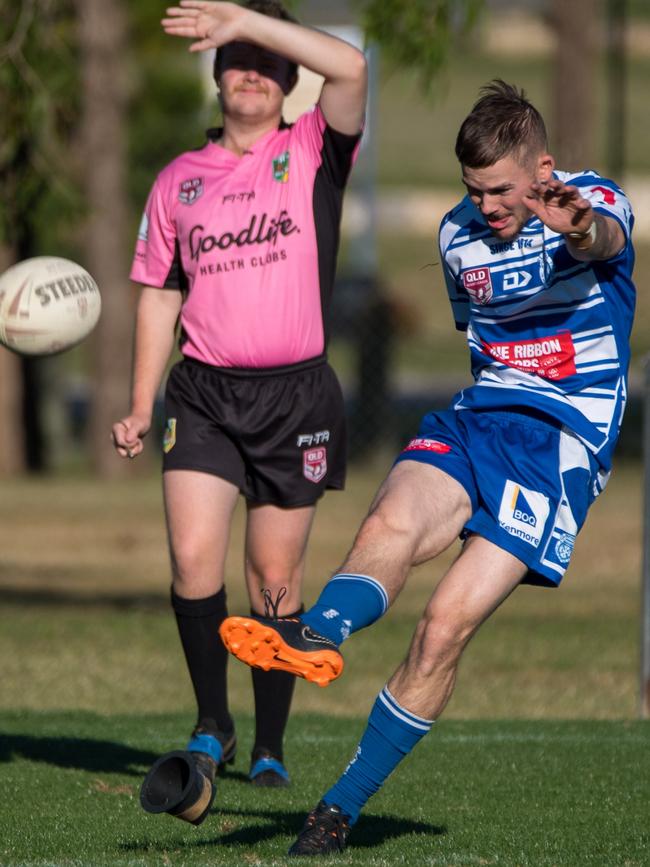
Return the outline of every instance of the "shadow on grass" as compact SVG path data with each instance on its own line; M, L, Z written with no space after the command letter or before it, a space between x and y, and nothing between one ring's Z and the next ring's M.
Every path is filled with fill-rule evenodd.
M71 768L96 772L110 772L141 776L158 757L156 753L132 748L115 742L85 738L57 737L41 737L25 735L0 734L0 762L10 762L16 757L32 761L37 761L64 768Z
M190 841L177 839L174 844L179 848L204 848L211 845L223 847L253 846L267 842L278 836L296 837L303 828L306 812L262 810L232 810L220 808L216 811L227 829L229 816L233 819L250 819L250 823L245 827L223 832L213 840ZM422 822L382 815L361 815L350 836L350 844L356 848L376 848L391 839L414 834L431 835L443 835L447 833L447 828ZM155 850L159 847L150 841L144 842L134 841L130 843L123 843L120 848L126 851L135 853ZM160 844L160 851L169 849L169 839ZM261 824L255 819L263 819Z
M42 587L30 588L0 587L0 602L4 605L29 606L39 605L47 607L63 607L89 609L142 610L149 612L168 612L170 607L168 597L161 593L140 593L126 594L97 592L82 593L61 589L48 590Z

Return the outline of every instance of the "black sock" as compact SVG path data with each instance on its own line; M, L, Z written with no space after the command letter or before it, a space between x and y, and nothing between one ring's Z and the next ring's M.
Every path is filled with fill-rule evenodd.
M295 686L296 676L286 672L274 670L267 671L252 667L251 672L254 692L256 723L254 752L258 749L266 749L281 761L283 758L283 738L288 718ZM281 616L296 617L305 611L303 605L299 610L291 614ZM257 613L251 610L252 615Z
M205 720L214 720L218 731L229 732L234 726L228 709L227 682L226 678L228 653L219 635L219 627L227 615L225 587L210 597L199 599L189 599L178 596L172 588L171 601L176 617L180 637L198 706L198 724Z

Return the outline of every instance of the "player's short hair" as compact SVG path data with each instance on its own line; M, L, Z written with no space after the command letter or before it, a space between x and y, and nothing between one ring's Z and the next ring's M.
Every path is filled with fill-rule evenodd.
M299 23L298 19L291 14L284 6L281 0L248 0L240 5L247 9L270 17L295 23ZM221 71L222 55L223 45L216 50L213 68L213 75L216 81ZM290 74L292 77L297 75L298 71L298 65L293 63L290 66Z
M455 153L461 165L471 168L483 168L493 165L505 156L511 156L521 164L549 149L545 125L541 114L528 100L524 91L499 79L495 79L480 89L480 96L461 126L456 140Z

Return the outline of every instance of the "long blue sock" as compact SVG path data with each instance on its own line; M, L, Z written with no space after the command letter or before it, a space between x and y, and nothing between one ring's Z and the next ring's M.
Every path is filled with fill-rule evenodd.
M338 645L355 632L373 623L385 613L389 605L387 593L381 584L371 577L357 574L340 573L333 576L323 589L317 601L300 619L314 631L330 639Z
M369 717L367 726L353 759L337 782L323 797L324 803L337 805L350 816L351 824L355 823L360 811L371 796L376 793L397 765L432 727L433 721L418 717L400 706L385 686L376 700Z

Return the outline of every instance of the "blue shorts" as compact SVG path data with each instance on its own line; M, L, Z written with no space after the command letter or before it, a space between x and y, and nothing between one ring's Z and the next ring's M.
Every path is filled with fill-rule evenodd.
M427 414L422 421L417 435L398 456L397 461L413 460L433 465L457 480L467 490L472 506L472 516L465 525L463 536L476 533L511 553L529 567L523 582L551 586L559 584L570 561L576 537L584 522L589 507L604 487L607 479L584 444L566 427L516 412L447 410Z

